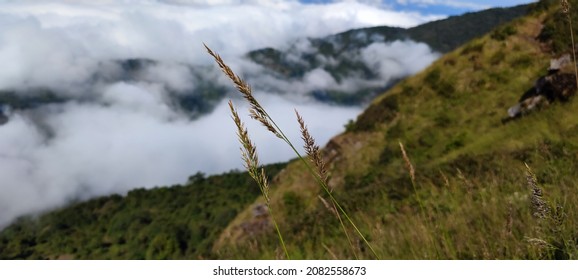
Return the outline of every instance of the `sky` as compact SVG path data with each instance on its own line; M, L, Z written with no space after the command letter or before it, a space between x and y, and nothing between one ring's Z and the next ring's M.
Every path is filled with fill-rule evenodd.
M193 120L172 107L167 94L168 89L192 89L197 81L190 78L193 71L230 89L230 97L242 113L248 108L202 48L205 43L219 53L231 67L243 75L251 76L250 82L257 84L277 83L288 90L305 89L321 84L346 88L359 83L354 77L339 84L321 69L314 69L300 80L283 82L263 74L264 70L244 57L248 51L265 47L285 48L300 38L325 36L350 29L383 25L409 27L445 17L460 9L464 11L499 5L519 3L512 1L477 1L424 0L372 1L335 1L315 4L290 0L71 0L51 1L29 0L0 0L0 90L25 90L31 88L49 88L71 101L65 103L8 112L10 120L0 128L0 229L20 215L39 213L65 205L72 201L116 193L123 194L133 188L161 186L184 183L190 175L200 172L214 174L242 167L234 125L229 116L226 100L222 101L211 114ZM293 114L295 108L303 115L312 135L321 146L344 129L344 124L358 115L364 108L331 106L303 98L298 90L292 95L278 95L261 90L254 93L295 143L300 141L298 126ZM360 51L361 58L372 62L382 80L418 72L440 56L425 45L409 41L399 41L391 43L375 43ZM284 144L242 114L263 163L286 161L295 155ZM134 81L121 81L110 78L123 74L113 61L132 58L152 59L160 63L145 69Z
M506 7L529 3L537 1L519 0L479 0L475 1L461 0L356 0L351 1L345 0L302 0L299 2L313 4L341 2L356 2L363 3L377 7L391 9L399 11L411 11L426 14L458 15L467 12L476 11L496 7Z

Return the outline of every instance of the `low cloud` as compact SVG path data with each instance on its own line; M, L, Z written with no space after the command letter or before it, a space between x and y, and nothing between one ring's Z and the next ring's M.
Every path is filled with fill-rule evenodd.
M64 102L12 110L7 123L0 127L0 229L21 215L38 213L64 205L70 201L114 193L124 193L132 188L170 185L185 182L190 175L199 171L212 174L242 167L234 128L224 99L211 114L192 119L175 108L168 93L189 91L206 79L230 88L230 95L243 112L248 107L237 98L229 82L215 67L201 45L203 41L220 53L234 68L256 85L256 92L262 103L296 143L300 142L298 127L293 116L293 108L297 108L303 115L313 135L321 146L342 129L344 124L361 112L362 107L336 107L318 103L305 97L306 92L319 87L349 90L361 84L378 81L353 77L337 81L321 68L310 71L301 80L283 81L243 57L248 51L264 47L284 48L298 38L319 37L354 28L380 25L413 26L437 17L383 10L359 3L336 3L328 5L307 5L292 1L245 1L223 0L216 6L214 1L137 1L116 1L5 1L0 4L0 58L4 66L0 68L0 90L28 94L33 88L47 88L65 98ZM380 81L415 71L436 57L424 46L411 42L372 44L355 55L376 69ZM294 156L292 152L260 126L246 118L250 132L258 147L262 161L268 163L284 161ZM139 58L146 65L137 71L127 71L126 60ZM406 54L401 61L398 48L410 49L417 54Z
M363 62L372 67L375 72L379 74L381 81L389 81L407 76L418 72L425 68L435 61L440 55L433 52L429 46L423 43L417 43L410 41L397 41L390 43L374 43L361 50L361 57Z
M310 93L318 90L329 91L336 91L353 94L361 90L371 88L377 89L387 87L397 80L420 71L429 65L441 55L433 51L427 44L419 43L409 40L401 41L385 42L383 37L375 37L369 45L340 53L337 57L323 55L306 42L298 42L290 48L282 49L287 62L307 70L296 77L288 78L273 71L246 60L239 60L234 62L235 66L248 76L248 80L256 88L284 95L288 98L303 99L311 98ZM339 64L344 62L348 63L347 70L329 71L328 69L344 68ZM313 63L316 67L311 69L307 68L312 64L310 56L314 56ZM336 49L341 48L337 44ZM364 67L360 68L361 63Z
M108 89L104 95L115 101L111 105L71 103L44 109L35 116L20 114L13 115L8 123L0 128L2 135L0 139L0 177L4 183L0 186L0 225L5 225L18 215L44 210L62 205L74 199L87 199L91 197L113 193L124 193L132 188L170 185L184 182L188 176L197 172L218 173L233 169L243 169L235 129L224 100L213 113L194 121L176 115L146 91L135 86L119 84ZM303 115L313 135L321 145L326 143L330 137L342 129L344 123L353 118L359 113L360 108L343 108L320 104L295 104L275 95L258 95L259 99L295 143L300 143L298 125L293 115L293 108L297 108ZM294 157L291 150L267 131L243 114L251 135L258 148L259 155L263 163L274 163ZM241 100L235 100L240 112L247 112L248 106ZM34 118L42 118L42 126L35 122Z

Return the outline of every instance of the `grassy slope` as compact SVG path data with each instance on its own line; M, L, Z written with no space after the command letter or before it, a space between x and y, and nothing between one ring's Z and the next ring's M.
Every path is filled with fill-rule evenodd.
M263 66L274 74L289 80L301 78L310 71L321 68L331 75L335 80L339 82L352 76L371 80L375 80L378 74L372 66L364 62L360 54L360 50L376 42L389 42L410 40L427 44L433 51L443 54L453 50L476 37L482 36L497 26L528 14L529 5L521 5L516 7L504 8L497 8L450 17L446 19L430 22L409 29L383 26L350 30L322 38L310 39L311 48L306 51L300 50L294 45L283 51L270 48L261 49L249 52L248 57L255 62ZM399 79L381 84L358 88L355 92L332 89L319 88L307 93L319 101L339 105L365 105L380 93L392 87Z
M578 141L578 118L574 113L578 103L555 104L546 109L505 125L500 122L506 111L547 67L550 58L535 39L546 15L535 15L516 22L447 55L423 72L402 82L374 102L345 133L335 137L325 149L331 175L330 186L383 259L457 259L578 258L576 246L578 242L576 200ZM24 219L0 233L0 258L242 258L273 259L283 255L273 231L250 237L244 236L237 226L251 217L252 204L259 203L258 189L246 174L233 173L206 179L183 187L131 192L126 198L115 196L95 200L51 213L36 220ZM272 203L292 258L371 258L366 249L356 237L350 247L336 219L317 198L322 193L298 162L291 162L272 182ZM563 207L563 214L548 220L539 220L532 217L529 188L525 176L524 161L533 168L544 191L544 198ZM417 177L414 190L399 149L398 140L404 143L415 168ZM566 38L559 25L551 37L557 44ZM222 189L214 186L230 186Z
M400 83L386 94L379 97L347 132L334 138L325 150L328 155L338 150L339 157L330 163L331 182L336 194L369 238L382 258L404 259L425 258L459 259L578 258L578 238L576 201L578 142L578 103L556 104L519 120L502 125L501 120L506 112L548 67L550 56L542 51L544 46L535 40L545 19L550 24L554 11L550 9L550 15L536 14L516 21L445 56L423 72ZM355 254L366 259L371 257L358 239L351 249L335 218L315 196L322 193L297 163L292 163L279 177L272 204L277 212L292 258L354 258ZM223 258L273 258L278 256L278 243L273 234L250 238L244 243L237 237L233 243L228 236L237 236L235 226L248 217L246 210L225 231L215 246L215 252ZM524 162L535 171L547 201L564 209L547 220L533 218ZM397 142L403 142L416 169L417 178L414 191Z
M468 41L487 33L496 27L519 17L526 15L530 5L520 5L515 7L505 8L495 8L477 12L467 13L463 15L450 17L446 19L430 22L411 28L407 29L408 37L417 42L424 42L430 46L433 50L443 53L451 52L457 47ZM452 30L452 32L447 32L447 30Z

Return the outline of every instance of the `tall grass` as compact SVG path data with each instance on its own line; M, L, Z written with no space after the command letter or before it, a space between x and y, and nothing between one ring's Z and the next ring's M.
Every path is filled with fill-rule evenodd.
M432 246L435 250L436 256L440 257L440 253L434 240L435 231L435 227L433 226L431 221L432 219L430 215L428 215L429 211L426 211L426 208L424 207L424 203L417 189L416 180L415 169L408 155L404 146L400 140L399 143L400 149L402 153L402 158L408 171L410 178L415 197L419 205L421 218L424 222L424 226L425 226L429 236L430 242Z
M571 15L570 14L571 11L569 2L566 0L561 0L561 8L562 12L566 17L568 21L572 47L572 52L574 63L574 71L575 71L577 87L578 87L578 68L576 56L576 48L575 44L573 28Z
M308 159L303 158L250 92L250 88L211 50L206 48L251 106L250 115L293 150L326 194L318 197L323 205L340 223L304 223L308 230L315 230L323 236L324 253L335 258L351 256L340 231L345 232L350 248L355 248L346 226L353 228L375 255L395 259L551 259L578 258L577 212L575 187L578 183L575 173L578 147L573 144L578 138L578 119L571 113L578 105L552 106L547 114L537 114L507 127L496 126L493 122L509 99L518 98L542 67L537 63L512 67L518 61L546 60L550 54L540 53L539 44L527 44L534 32L520 22L517 34L507 38L508 44L496 40L482 39L483 47L466 55L455 53L448 56L456 67L443 67L441 60L433 69L443 69L441 77L455 79L451 97L440 95L437 80L432 86L425 82L430 71L407 80L373 103L379 105L395 100L395 106L383 106L396 114L396 118L388 119L378 118L385 110L375 110L370 113L377 115L361 133L351 133L351 142L377 143L383 151L378 163L348 155L354 148L344 147L343 155L347 163L335 163L333 171L339 171L348 196L339 196L339 204L327 184L327 171L322 157L301 116L297 113ZM479 59L482 66L497 52L504 52L503 56L484 71L470 67L472 57ZM318 257L322 254L304 246L295 249L301 256ZM365 226L364 233L373 237L371 245L351 220L362 221ZM348 213L339 205L356 205L355 212ZM401 149L401 156L395 160L390 158L397 149ZM310 236L294 237L297 242L310 240ZM381 151L374 146L359 153ZM526 19L538 27L539 19ZM353 170L356 164L370 165ZM523 162L530 162L536 173L527 164L524 169ZM569 26L574 49L573 28ZM411 159L406 151L416 151ZM302 214L318 214L317 209ZM569 7L562 10L569 16ZM418 177L414 166L419 166Z
M233 120L237 128L237 133L239 141L242 145L241 152L245 167L252 178L256 181L265 200L266 204L268 210L284 252L287 259L290 259L284 240L274 216L273 211L271 207L269 194L270 188L264 168L260 166L257 154L256 148L251 141L247 130L244 126L231 100L229 101L229 105Z
M233 83L237 89L250 106L249 113L252 118L260 123L269 131L288 145L293 151L299 159L306 167L308 171L315 179L317 183L327 195L335 211L336 216L340 223L352 249L356 250L344 224L344 220L349 224L369 249L375 258L379 259L378 255L368 240L334 196L328 185L328 179L324 161L321 155L319 148L309 133L304 121L297 111L296 113L298 123L299 123L306 153L310 161L307 161L298 151L295 146L255 97L252 93L251 87L226 64L220 56L205 45L208 54L212 56L220 68L224 73ZM249 153L252 150L247 150L246 144L251 140L247 139L240 139L242 144L245 148L245 153ZM263 183L263 179L257 176L256 182L264 189ZM249 168L253 168L253 166L248 166L248 171L252 172ZM279 240L283 239L279 232ZM234 111L232 105L230 110ZM255 147L248 147L253 149ZM246 159L244 154L244 161ZM236 126L240 129L239 125Z

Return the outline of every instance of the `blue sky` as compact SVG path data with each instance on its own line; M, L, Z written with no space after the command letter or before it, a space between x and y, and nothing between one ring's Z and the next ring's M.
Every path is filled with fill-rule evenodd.
M368 4L398 11L412 11L424 14L430 14L453 15L461 14L466 12L479 10L494 7L505 7L534 2L537 1L527 0L452 0L299 0L303 3L321 3L344 2L358 2Z

